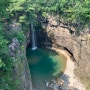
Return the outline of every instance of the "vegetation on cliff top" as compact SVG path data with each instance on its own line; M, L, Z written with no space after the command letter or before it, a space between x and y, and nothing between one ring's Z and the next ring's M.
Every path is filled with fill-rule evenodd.
M26 19L26 22L29 21L29 23L37 20L35 20L37 17L38 13L43 15L43 16L47 15L45 14L49 12L55 12L53 13L58 14L66 19L71 22L72 21L78 21L83 23L83 22L87 23L85 22L89 22L90 16L90 0L10 0L10 3L8 8L7 9L12 16L13 16L18 20L20 20L20 22L25 22Z
M46 17L46 14L52 12L57 15L57 14L61 16L60 17L64 18L66 22L71 23L75 23L85 25L83 24L88 24L90 21L90 0L1 0L0 3L0 90L12 90L12 85L13 87L11 80L12 82L11 78L12 68L13 63L8 53L8 44L10 41L11 40L7 38L9 37L6 37L4 29L4 24L7 23L12 23L12 20L17 20L15 21L21 23L21 24L24 29L23 28L24 33L26 33L24 25L25 26L26 26L32 23L38 24L37 23L38 14L40 16ZM20 39L20 41L22 41L20 37L21 35L23 38L23 34L18 35L20 36L16 35L16 37Z

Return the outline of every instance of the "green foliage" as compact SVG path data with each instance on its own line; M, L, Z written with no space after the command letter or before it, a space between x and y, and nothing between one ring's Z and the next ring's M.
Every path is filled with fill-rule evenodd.
M8 54L8 45L7 47L8 42L5 38L2 30L0 30L0 90L12 90L10 88L12 85L12 78L11 77L12 73L12 69L13 63L12 65L13 61L12 63L13 59L12 61L10 57Z
M80 24L82 22L83 23L89 21L90 17L90 7L89 3L90 5L90 0L82 0L84 1L80 0L81 1L76 0L72 0L68 1L69 0L60 0L60 7L59 11L60 15L63 15L67 21L73 22L77 23L79 20Z
M17 32L14 34L14 38L15 36L19 41L20 45L21 44L23 43L25 39L25 36L22 30L21 32Z
M9 3L9 0L1 0L0 3L0 21L1 21L5 20L8 16L7 12L5 12L7 7L8 7Z
M8 10L9 12L14 14L15 16L19 17L20 22L24 22L35 23L37 18L37 15L38 13L43 16L46 17L46 13L53 12L57 14L57 13L64 18L66 18L64 19L68 22L75 22L75 23L79 20L80 22L84 22L88 21L89 23L90 15L90 0L79 0L81 1L75 0L11 0L12 3L9 5ZM26 21L25 20L26 18Z
M89 83L86 88L86 90L90 90L90 83Z
M3 63L2 59L0 59L0 68L5 66L4 61Z
M47 15L46 11L45 13L44 11L42 14L43 17L46 17Z
M1 0L0 3L0 90L13 90L14 86L13 87L14 83L12 79L12 70L13 62L11 61L13 61L10 57L8 53L9 53L8 50L8 42L9 42L5 36L4 31L4 27L3 26L5 22L6 24L6 19L7 19L9 15L8 14L6 11L6 7L7 8L9 4L9 0Z
M47 13L51 13L58 14L65 20L65 22L71 23L75 23L79 24L82 23L85 27L85 23L86 24L90 22L90 0L1 0L0 3L0 90L14 90L14 83L12 83L12 77L11 79L12 71L13 61L10 57L8 53L8 44L11 40L11 39L15 37L19 40L20 44L22 44L25 39L25 37L24 33L26 34L28 30L30 23L37 24L37 20L38 16L41 17L43 17L42 16L46 18L47 17ZM4 28L3 25L9 22L7 21L9 20L6 19L10 19L12 21L13 19L22 24L23 31L10 31L9 29L9 34L7 29L7 33L4 32ZM23 48L24 47L20 48L23 49Z
M24 15L25 16L20 16L19 18L19 22L22 22L20 23L25 22L26 22L26 16Z

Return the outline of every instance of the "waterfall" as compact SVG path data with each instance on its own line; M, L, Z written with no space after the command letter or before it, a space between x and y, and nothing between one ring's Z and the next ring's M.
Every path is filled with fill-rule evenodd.
M32 45L32 50L35 50L37 48L36 41L36 36L35 31L33 27L33 24L31 24L31 33Z

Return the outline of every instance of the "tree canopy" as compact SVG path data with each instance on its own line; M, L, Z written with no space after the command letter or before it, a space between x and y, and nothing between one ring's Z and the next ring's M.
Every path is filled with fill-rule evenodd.
M22 22L26 19L27 21L32 22L33 20L35 21L36 16L37 18L37 13L40 13L45 16L45 13L53 12L57 14L57 13L61 16L62 16L66 19L68 20L66 21L74 21L74 22L78 20L79 18L81 22L84 22L89 21L90 17L90 0L10 0L10 3L8 9L7 9L11 15L12 15L16 16L16 20L17 18Z
M12 64L13 66L12 61L8 53L8 44L10 41L11 40L7 38L10 36L6 36L4 30L4 24L8 22L9 19L9 23L12 23L12 20L16 20L16 22L21 23L23 28L25 29L25 27L31 23L37 23L38 14L39 15L45 17L47 13L53 13L57 15L57 14L64 19L65 19L65 22L74 23L80 24L78 23L88 24L90 21L90 0L1 0L0 3L0 90L12 90L12 83L10 83L11 78L10 74L11 76ZM14 34L15 37L15 34L17 38L22 42L23 39L21 38L25 38L23 32L21 31L20 33ZM8 87L7 85L8 83Z

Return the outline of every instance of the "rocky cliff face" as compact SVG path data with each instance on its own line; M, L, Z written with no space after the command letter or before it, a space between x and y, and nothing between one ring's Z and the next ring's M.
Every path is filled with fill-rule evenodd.
M17 82L17 86L15 90L32 90L32 83L29 69L27 60L26 55L26 48L29 41L29 40L26 39L23 43L22 45L21 45L16 37L14 37L9 45L9 52L14 61L13 60L14 64L13 75L14 80L17 80L18 84ZM18 23L14 23L11 25L11 29L14 33L14 31L18 31L18 33L21 29L20 25L16 24ZM27 39L28 37L30 35L27 35Z
M62 23L58 23L57 19L58 21L57 17L49 16L48 17L48 22L47 27L45 27L48 37L52 38L52 40L53 44L54 44L61 48L66 50L71 54L73 58L76 61L77 65L76 63L77 68L75 70L76 75L81 79L84 84L88 87L90 83L89 84L90 80L90 34L85 32L86 33L81 33L81 34L77 36L76 34L75 36L75 31L73 30L76 30L71 27L67 28L69 27L66 27L66 25Z

